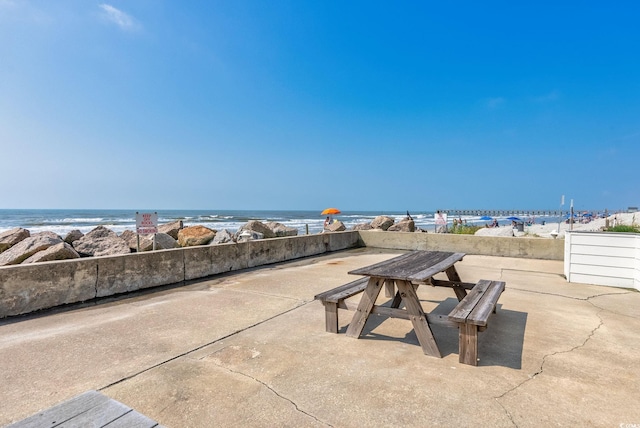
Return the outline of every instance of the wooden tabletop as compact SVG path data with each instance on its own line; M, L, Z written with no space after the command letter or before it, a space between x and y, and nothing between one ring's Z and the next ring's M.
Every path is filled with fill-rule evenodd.
M446 270L457 262L463 259L465 253L460 253L436 251L413 251L376 264L350 271L349 274L415 282L422 282L427 280L436 274Z

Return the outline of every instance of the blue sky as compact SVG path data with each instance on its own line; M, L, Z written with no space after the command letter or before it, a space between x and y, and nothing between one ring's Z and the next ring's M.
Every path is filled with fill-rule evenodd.
M2 172L0 208L306 209L336 206L344 210L557 209L563 194L580 209L617 209L640 205L638 165L640 147L640 2L494 2L280 1L178 1L144 0L98 1L0 0L0 147Z

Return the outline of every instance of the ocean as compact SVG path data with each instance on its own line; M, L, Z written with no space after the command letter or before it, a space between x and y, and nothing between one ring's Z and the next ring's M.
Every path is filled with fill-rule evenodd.
M135 231L135 210L119 210L59 209L0 209L0 233L16 227L26 228L32 233L51 231L63 237L72 230L77 229L85 234L101 224L119 234L128 229ZM233 233L250 220L273 221L298 229L299 234L312 234L322 232L325 216L316 211L218 210L158 210L158 223L161 224L182 220L185 226L201 225L217 230L227 229ZM371 222L377 215L387 215L398 221L406 217L406 211L345 211L333 217L343 222L348 229L357 224ZM433 211L410 212L417 228L429 231L435 230L435 220ZM480 215L456 215L456 216L469 224L485 225L486 220L482 220ZM558 217L544 215L536 217L536 221L557 221ZM508 214L494 216L504 225L509 224ZM449 215L450 222L453 215Z

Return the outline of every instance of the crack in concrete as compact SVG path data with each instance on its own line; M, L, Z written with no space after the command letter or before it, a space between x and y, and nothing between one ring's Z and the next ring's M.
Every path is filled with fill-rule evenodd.
M512 290L519 291L537 294L553 296L575 300L586 301L593 304L590 300L591 299L604 296L615 295L621 295L632 294L636 291L619 292L615 292L595 294L590 296L584 297L577 297L548 292L541 291L537 290L532 290L521 288L510 287L507 289ZM598 306L594 305L600 309Z
M240 329L201 345L169 358L156 364L150 366L130 375L126 376L96 390L102 391L113 386L134 378L140 375L178 359L189 355L195 352L234 336L245 331L279 317L297 309L312 302L306 302L277 314L273 316Z
M591 331L585 339L582 344L575 346L570 349L551 353L543 355L539 370L538 370L527 378L512 388L493 398L504 410L507 416L516 427L518 426L513 419L513 417L506 407L499 401L502 398L518 389L544 372L544 365L548 358L558 355L572 352L585 346L587 343L604 324L603 320L600 316L601 312L605 311L604 309L600 308L588 300L592 297L600 297L598 296L592 296L584 299L580 298L576 300L583 300L588 302L600 310L595 314L601 322L594 328ZM607 294L625 294L623 293L604 293ZM550 293L542 293L545 294L552 294ZM561 297L568 297L566 296L558 296ZM522 291L528 291L527 289Z
M225 369L232 373L240 375L250 379L262 385L270 391L275 395L283 400L288 402L299 412L311 418L320 423L333 428L333 425L319 419L315 416L307 412L302 409L291 399L286 397L270 386L265 382L246 373L236 370L230 368L220 364L214 363L219 367Z

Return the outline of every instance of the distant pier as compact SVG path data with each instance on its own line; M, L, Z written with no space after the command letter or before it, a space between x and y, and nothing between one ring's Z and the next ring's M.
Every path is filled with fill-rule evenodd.
M515 216L518 217L536 217L540 216L561 217L570 215L570 210L449 210L445 209L440 211L448 214L448 216L480 216L503 217ZM598 210L591 210L593 211L586 210L588 213L598 213ZM575 214L586 211L584 210L574 211Z

